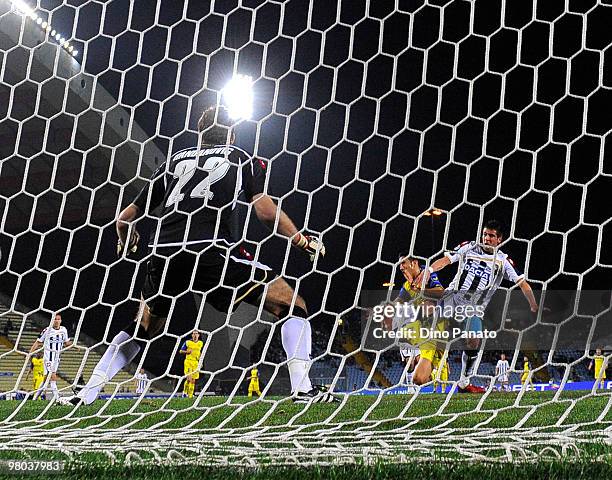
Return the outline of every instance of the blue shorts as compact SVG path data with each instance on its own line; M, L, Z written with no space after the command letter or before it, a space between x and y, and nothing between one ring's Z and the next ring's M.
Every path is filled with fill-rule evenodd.
M480 332L483 330L482 325L482 318L477 316L473 316L465 322L464 327L464 331Z

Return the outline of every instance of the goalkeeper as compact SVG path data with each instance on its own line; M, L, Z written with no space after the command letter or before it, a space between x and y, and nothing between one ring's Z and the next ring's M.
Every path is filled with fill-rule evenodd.
M118 253L123 255L136 251L139 237L133 222L141 216L157 213L158 224L148 240L152 255L147 263L140 310L135 322L130 322L113 339L110 346L96 367L87 385L78 395L67 400L74 405L93 402L104 385L135 358L146 342L163 334L176 297L189 290L204 294L204 300L220 311L232 312L241 302L259 305L283 321L281 333L283 347L286 352L293 399L298 402L330 402L339 400L329 393L312 386L309 376L311 345L311 331L306 303L284 279L279 277L267 266L240 256L239 249L231 233L232 212L242 193L259 220L272 231L290 239L292 245L314 259L325 254L325 248L319 239L300 233L292 221L265 192L267 164L235 146L234 124L226 108L213 106L205 110L198 121L200 144L176 152L156 170L150 181L120 214L116 224L118 236Z

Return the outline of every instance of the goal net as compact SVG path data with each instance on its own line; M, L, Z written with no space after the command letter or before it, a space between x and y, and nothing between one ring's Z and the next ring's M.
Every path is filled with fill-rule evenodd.
M612 181L610 154L610 25L612 6L603 1L409 0L381 1L238 0L131 2L0 0L0 203L0 387L0 449L33 457L40 448L72 458L101 453L114 461L200 463L223 465L318 464L432 459L521 460L610 455L612 386L604 376L612 347L610 292L612 226L608 197ZM205 108L220 101L222 88L237 74L252 78L252 115L236 127L236 145L268 163L265 190L303 231L323 239L327 253L311 262L274 228L271 233L259 224L247 202L237 201L234 234L249 254L284 277L307 302L313 338L310 378L338 396L338 404L293 404L279 320L257 307L241 306L235 313L219 312L188 290L173 299L169 322L160 338L148 341L139 355L107 385L95 403L75 408L33 399L30 348L57 311L75 344L62 351L57 383L62 398L83 384L123 323L136 315L149 254L145 239L160 223L153 211L136 223L142 238L135 256L117 258L115 221L160 165L175 152L198 144L197 120ZM477 344L478 364L469 381L485 393L458 394L464 338L438 343L449 368L447 380L440 368L418 386L406 376L412 368L400 357L403 339L377 335L372 309L394 299L405 280L397 265L400 254L417 258L424 270L463 241L481 242L482 228L493 218L506 226L501 248L534 288L538 311L531 312L519 286L504 282L483 313L484 330L494 333ZM196 328L204 342L194 396L185 398L182 346ZM510 363L505 385L495 367L503 352ZM452 265L437 273L446 288L457 271ZM248 389L257 374L262 395ZM137 394L136 375L147 375Z

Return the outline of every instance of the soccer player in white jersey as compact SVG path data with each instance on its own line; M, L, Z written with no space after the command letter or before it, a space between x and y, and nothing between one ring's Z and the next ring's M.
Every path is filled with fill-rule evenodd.
M510 366L505 354L501 352L500 358L497 363L495 372L497 380L500 384L500 390L509 391L509 374Z
M66 348L72 345L72 341L69 338L66 328L61 325L62 318L60 313L56 313L50 326L45 328L41 333L30 349L30 355L43 346L44 348L43 363L45 379L41 388L35 394L36 399L49 385L52 392L52 400L59 400L59 392L57 386L57 372L59 367L61 352Z
M145 391L148 381L148 377L146 373L145 372L144 368L141 368L139 373L135 375L136 387L135 393L140 395L141 394Z
M286 354L293 400L300 403L338 402L338 398L311 383L309 376L312 333L306 303L282 277L263 264L240 257L239 247L232 235L232 211L243 193L259 221L268 228L290 240L293 246L313 259L326 253L323 243L317 238L300 233L290 218L266 193L267 163L234 146L234 122L224 107L213 106L204 111L198 123L202 143L172 154L154 173L150 181L120 214L116 224L118 236L118 253L135 251L140 237L131 223L144 215L158 216L158 223L148 240L152 253L148 261L144 284L141 291L141 310L135 321L128 321L124 329L115 336L84 389L64 403L93 403L104 384L132 361L143 347L143 342L154 339L163 334L175 298L186 292L205 294L205 301L219 311L231 312L242 302L259 305L282 321L281 332L282 344Z
M482 312L504 279L514 283L520 287L530 306L531 312L537 312L539 307L532 290L524 275L518 272L511 259L497 247L503 242L503 231L498 221L491 220L486 222L482 231L481 242L464 242L451 252L447 252L443 258L437 260L427 269L421 272L414 283L421 285L429 279L430 275L441 270L450 264L459 262L458 271L439 303L442 307L448 306L465 308L467 306L480 307ZM468 338L467 346L462 355L462 369L458 387L459 392L476 393L483 393L484 389L470 384L470 377L477 372L480 342L479 338ZM482 317L473 316L463 323L463 329L467 331L482 332Z

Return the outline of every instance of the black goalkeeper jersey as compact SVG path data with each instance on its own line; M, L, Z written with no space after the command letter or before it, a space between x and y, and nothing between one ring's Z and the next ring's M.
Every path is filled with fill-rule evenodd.
M244 151L234 146L218 145L184 149L175 153L154 172L149 183L140 191L133 203L143 212L150 212L159 207L159 225L151 234L149 245L158 247L192 245L205 245L214 242L219 245L231 245L233 241L231 231L230 218L240 194L244 192L248 202L255 194L263 193L266 173L266 164L260 159L252 158Z

